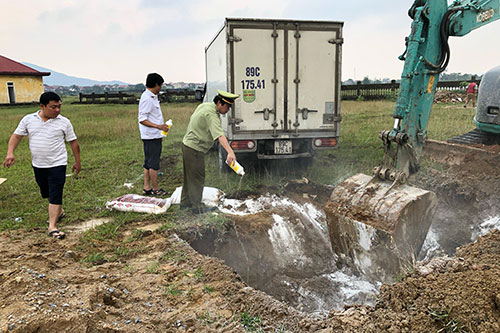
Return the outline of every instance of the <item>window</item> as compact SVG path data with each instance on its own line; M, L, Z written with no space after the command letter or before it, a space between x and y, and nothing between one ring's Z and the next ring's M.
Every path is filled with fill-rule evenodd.
M10 104L14 104L16 103L15 94L14 82L7 82L7 87L8 91L9 101Z

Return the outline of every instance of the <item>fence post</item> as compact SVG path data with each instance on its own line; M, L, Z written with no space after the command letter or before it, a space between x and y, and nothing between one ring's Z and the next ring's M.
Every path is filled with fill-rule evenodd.
M119 91L119 103L122 104L123 104L123 98L122 91Z
M79 96L79 100L81 104L82 102L82 94L80 91Z
M105 102L107 105L108 101L108 92L105 92Z
M361 81L357 81L357 85L356 96L359 97L361 96Z
M94 92L90 95L92 95L92 103L95 104L95 93Z

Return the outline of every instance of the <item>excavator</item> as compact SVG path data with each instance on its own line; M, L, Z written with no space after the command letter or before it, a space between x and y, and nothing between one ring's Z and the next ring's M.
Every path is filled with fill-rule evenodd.
M449 4L447 0L415 0L407 12L412 20L411 31L406 40L406 49L399 59L405 61L393 116L394 122L392 129L382 131L379 136L383 142L384 152L382 164L374 168L373 176L358 174L345 180L335 187L325 208L330 238L334 252L342 259L351 261L352 266L369 278L387 282L392 280L405 265L411 265L420 250L428 232L438 201L435 193L407 185L408 176L418 172L424 144L427 137L427 126L440 73L445 70L450 59L449 36L463 36L474 30L500 18L500 0L456 0ZM500 130L500 122L492 127Z

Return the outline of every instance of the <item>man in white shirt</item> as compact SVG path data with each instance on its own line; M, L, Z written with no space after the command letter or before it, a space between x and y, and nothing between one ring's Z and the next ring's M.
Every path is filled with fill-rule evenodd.
M143 142L145 159L143 165L144 171L144 181L143 194L147 195L164 196L168 194L165 190L158 187L158 172L160 164L160 159L162 148L162 131L168 132L169 128L165 123L158 98L158 95L164 82L163 78L158 73L151 73L147 75L146 84L146 89L141 96L139 103L138 116L139 127L141 138Z
M43 198L47 198L49 203L48 209L49 219L49 236L54 238L61 239L65 238L65 234L57 229L56 224L64 215L62 207L62 198L66 174L67 154L65 140L70 144L75 160L73 170L76 176L81 171L80 152L78 142L71 123L67 118L60 115L61 109L61 99L55 92L45 92L40 97L40 111L24 116L9 140L7 155L3 163L6 168L15 164L14 152L20 141L25 136L29 136L29 145L32 157L32 165L37 183Z

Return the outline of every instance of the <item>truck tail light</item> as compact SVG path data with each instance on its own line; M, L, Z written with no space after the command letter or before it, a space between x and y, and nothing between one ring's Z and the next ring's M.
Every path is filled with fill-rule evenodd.
M242 150L253 149L255 146L255 142L251 140L239 140L235 141L232 141L230 145L232 149L237 150Z
M337 139L335 138L317 138L315 139L314 140L314 146L317 147L332 147L336 146L337 142Z

